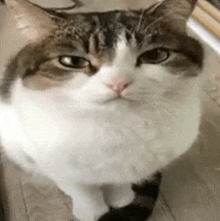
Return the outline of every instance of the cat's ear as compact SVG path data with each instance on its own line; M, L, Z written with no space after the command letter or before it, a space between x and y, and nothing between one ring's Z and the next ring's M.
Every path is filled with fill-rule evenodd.
M197 0L164 0L159 2L161 2L156 5L155 11L157 15L160 15L162 20L174 26L180 30L178 31L185 31L186 27L186 23L193 11L197 2Z
M53 17L53 16L40 7L26 0L6 0L6 5L10 8L12 13L15 18L17 25L18 29L29 39L33 41L42 37L48 34L53 29L57 26Z

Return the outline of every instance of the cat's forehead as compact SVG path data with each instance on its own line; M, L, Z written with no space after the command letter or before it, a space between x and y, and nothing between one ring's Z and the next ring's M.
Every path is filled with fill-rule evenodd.
M123 39L126 43L128 47L132 47L136 44L136 48L143 46L150 45L159 35L163 37L162 43L167 36L168 35L163 36L163 32L159 25L150 25L155 21L150 16L148 17L142 15L148 12L141 10L135 11L114 11L98 13L81 13L75 14L65 15L65 19L59 24L59 28L55 30L55 34L52 39L49 37L49 45L62 46L62 49L66 48L68 49L72 48L76 51L81 51L84 53L90 53L103 56L103 53L113 54L117 47L119 42Z
M112 63L119 52L121 54L121 48L119 42L123 42L124 48L123 53L126 54L131 53L136 57L148 50L151 50L157 48L165 48L176 51L181 51L185 53L193 54L191 45L198 45L184 33L179 33L160 19L158 21L158 15L156 16L147 10L138 10L134 11L113 11L98 13L79 13L58 15L63 18L58 21L55 29L43 40L39 42L34 47L38 49L44 57L51 59L63 55L84 57L86 59L90 60L92 64L98 67L102 64L107 63ZM190 42L186 44L187 41Z
M67 17L66 21L63 26L64 33L69 32L74 40L84 40L84 43L92 41L100 46L103 46L113 48L117 43L119 39L122 35L126 36L128 43L132 36L140 34L142 30L138 30L140 25L137 25L143 22L143 20L141 17L141 11L110 11L112 12L96 13L92 13L74 14ZM139 41L144 40L139 37Z
M142 23L144 21L143 17L143 13L147 13L147 11L145 10L134 10L132 11L113 11L103 12L83 13L75 13L66 17L69 22L73 22L74 23L80 27L84 27L89 26L89 28L93 27L100 27L104 28L113 29L121 27L125 27L129 30L134 30L134 25L136 25L141 19Z

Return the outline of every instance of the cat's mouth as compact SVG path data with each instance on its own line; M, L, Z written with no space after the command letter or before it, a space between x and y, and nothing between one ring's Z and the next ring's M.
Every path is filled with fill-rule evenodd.
M99 101L98 103L102 104L117 103L127 103L134 102L134 100L132 100L123 96L119 95L117 96L116 96L100 100Z
M110 102L119 101L126 100L126 99L120 96L119 96L112 98L108 99L105 101L106 103Z

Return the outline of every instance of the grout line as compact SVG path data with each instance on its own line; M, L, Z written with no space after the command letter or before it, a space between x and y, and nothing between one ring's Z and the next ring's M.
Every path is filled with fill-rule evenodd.
M203 91L210 99L215 105L220 111L220 107L217 103L209 94L206 89L202 88Z
M24 208L25 206L25 212L27 215L27 220L30 221L30 218L28 212L27 204L25 199L24 192L23 188L22 181L19 181L20 186L21 194L23 198Z
M1 196L0 200L1 198L1 203L3 210L4 219L7 221L11 220L10 219L10 216L8 208L9 208L9 200L8 198L6 185L5 178L5 169L4 167L2 154L1 152L0 159L0 168L1 166L0 175L1 179L0 192ZM0 148L1 149L2 149L1 145Z
M169 206L169 205L165 199L165 198L161 191L160 190L160 194L163 200L165 205L168 209L174 221L178 221L177 220L174 214Z

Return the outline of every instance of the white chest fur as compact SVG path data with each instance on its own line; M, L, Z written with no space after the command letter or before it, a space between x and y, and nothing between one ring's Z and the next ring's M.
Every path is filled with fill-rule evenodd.
M26 164L26 158L20 157L26 155L30 157L37 163L44 173L51 177L58 176L65 179L70 176L78 180L89 183L122 182L134 182L144 178L162 167L174 159L187 150L195 139L198 133L199 120L200 114L199 101L196 97L183 104L171 103L168 106L168 110L151 110L146 103L136 105L122 101L113 101L103 107L99 105L84 109L79 105L72 103L60 96L55 99L61 99L54 102L55 97L50 95L42 96L42 92L21 91L18 94L23 96L16 96L12 105L2 105L1 122L1 132L3 144L7 153L20 164Z

